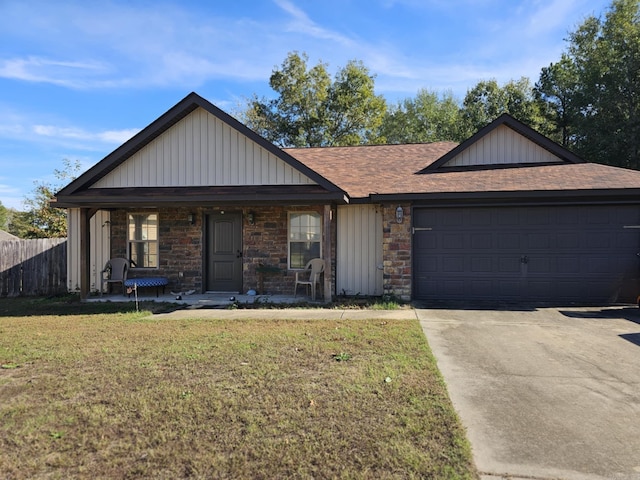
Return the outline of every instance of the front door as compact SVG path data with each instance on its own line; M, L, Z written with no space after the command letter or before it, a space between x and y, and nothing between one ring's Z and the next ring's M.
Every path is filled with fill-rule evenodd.
M207 216L206 223L206 279L205 283L207 291L236 292L242 292L242 216L238 213L215 213Z

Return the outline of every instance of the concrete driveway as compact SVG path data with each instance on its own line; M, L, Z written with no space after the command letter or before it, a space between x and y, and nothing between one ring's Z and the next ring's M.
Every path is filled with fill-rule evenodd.
M483 479L640 479L640 310L636 308L597 308L537 309L526 311L500 311L417 309L418 316L448 387L453 402L467 430L476 463Z

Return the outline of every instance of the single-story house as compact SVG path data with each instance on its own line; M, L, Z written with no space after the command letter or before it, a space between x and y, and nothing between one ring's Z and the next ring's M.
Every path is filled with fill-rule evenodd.
M100 271L109 257L125 257L133 263L128 276L168 278L170 289L225 292L294 293L294 275L313 257L325 259L324 292L326 300L338 295L394 295L404 299L566 303L636 301L640 243L640 172L586 162L507 114L501 116L461 144L442 142L423 144L281 149L193 92L151 124L57 193L54 205L69 209L68 278L70 290L79 290L84 297L101 288Z

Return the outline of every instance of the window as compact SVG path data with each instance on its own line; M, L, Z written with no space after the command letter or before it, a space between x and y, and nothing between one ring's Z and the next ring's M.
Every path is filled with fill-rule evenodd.
M289 268L294 269L303 269L309 260L313 258L320 258L321 246L321 218L319 214L315 213L289 213Z
M158 268L158 217L157 213L130 213L128 216L128 241L129 257L132 262L134 267L141 268Z

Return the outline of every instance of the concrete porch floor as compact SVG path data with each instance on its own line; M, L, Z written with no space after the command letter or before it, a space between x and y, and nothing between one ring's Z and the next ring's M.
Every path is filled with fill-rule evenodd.
M322 296L314 302L311 301L311 297L306 295L298 295L295 297L292 295L253 295L239 294L231 292L218 292L196 293L189 295L183 292L178 295L167 291L163 294L161 291L157 297L154 289L146 289L138 293L138 301L149 301L175 303L185 305L190 309L207 308L224 308L234 303L245 304L288 304L292 305L299 304L307 304L311 303L320 305L323 303ZM90 296L86 301L89 302L136 302L135 294L128 295L119 293L112 293L108 294Z

